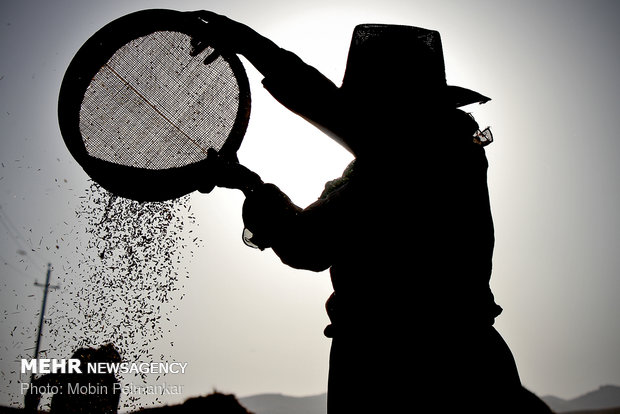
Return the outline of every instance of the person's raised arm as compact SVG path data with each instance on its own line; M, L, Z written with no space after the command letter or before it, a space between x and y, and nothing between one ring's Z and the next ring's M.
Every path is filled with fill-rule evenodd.
M242 55L264 76L262 83L275 99L290 110L303 117L349 149L341 138L346 132L343 109L346 105L342 102L338 87L313 66L307 64L295 54L280 47L272 41L245 25L221 15L206 11L188 12L188 21L193 33L192 43L194 56L209 46L219 50Z
M209 46L215 49L242 55L250 61L254 67L266 77L278 69L278 64L280 57L284 51L272 41L258 33L246 25L235 21L225 16L208 11L187 12L193 34L192 43L193 50L192 54L196 55Z

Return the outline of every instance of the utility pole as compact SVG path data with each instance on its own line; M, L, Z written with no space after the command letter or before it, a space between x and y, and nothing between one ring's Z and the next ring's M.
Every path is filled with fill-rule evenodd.
M48 263L48 265L45 284L40 284L37 282L35 282L35 286L44 287L44 293L42 303L38 332L35 350L33 358L37 360L40 348L40 341L42 333L43 326L48 292L50 287L54 289L58 288L60 286L50 286L51 270L51 263Z
M60 286L50 286L51 270L51 263L48 263L48 266L46 276L46 280L45 284L40 284L35 281L35 286L44 287L44 293L43 297L38 331L36 345L34 354L33 359L37 359L39 354L40 346L40 341L41 339L43 326L48 292L50 287L55 289ZM30 379L30 387L34 383L35 375L33 370ZM27 397L30 392L29 390L25 397L27 400Z

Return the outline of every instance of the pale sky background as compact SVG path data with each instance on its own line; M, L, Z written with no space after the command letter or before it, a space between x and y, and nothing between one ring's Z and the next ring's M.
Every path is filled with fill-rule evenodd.
M505 310L495 323L514 353L524 385L538 394L571 398L606 384L620 384L620 216L620 143L619 132L620 4L613 1L419 1L257 0L187 1L1 0L0 5L0 194L2 219L14 227L0 226L0 332L1 404L22 400L17 391L16 354L34 346L34 338L19 337L18 332L36 332L42 289L32 286L36 278L42 283L47 260L55 266L53 276L60 279L63 262L73 254L62 246L48 250L38 246L28 257L18 254L25 242L16 239L14 228L28 239L37 241L67 235L84 189L88 186L87 177L65 148L56 122L57 93L66 67L82 43L104 24L127 13L145 8L208 9L241 21L300 56L339 85L343 74L353 26L362 22L410 24L441 31L449 83L472 88L493 98L489 104L469 108L483 127L491 124L496 140L488 149L490 193L496 229L496 246L492 286L498 302ZM188 374L168 381L185 385L185 393L167 401L178 401L216 389L242 396L272 391L297 396L318 394L326 391L329 342L321 333L328 321L322 305L331 292L328 272L318 274L286 268L272 252L252 250L241 243L241 193L230 190L217 190L208 195L194 194L190 200L202 246L185 264L190 271L166 337L154 345L170 361L188 361ZM319 195L325 181L339 176L351 157L327 137L279 105L261 88L259 75L247 64L253 96L252 119L239 156L242 162L282 188L300 205L307 205ZM52 291L48 304L52 307L64 290ZM54 337L44 337L42 348L53 348Z

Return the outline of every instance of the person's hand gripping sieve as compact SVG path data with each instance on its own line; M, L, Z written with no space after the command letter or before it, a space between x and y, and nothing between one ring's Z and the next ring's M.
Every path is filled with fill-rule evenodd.
M187 12L187 23L192 35L191 44L192 48L190 55L196 56L203 52L208 46L215 50L207 56L204 63L208 64L212 62L222 53L243 55L257 69L264 75L274 70L278 60L274 58L282 51L276 44L247 26L222 15L207 11Z
M209 64L221 53L231 53L244 55L252 46L253 40L260 36L246 25L239 23L224 16L208 11L196 11L194 12L188 12L188 22L193 33L191 44L192 48L191 55L196 56L203 52L207 47L213 48L214 52L208 55L204 64Z
M247 196L263 183L259 175L242 165L237 161L220 156L215 149L209 149L207 159L208 159L207 170L204 177L208 177L208 183L204 183L198 190L203 193L208 193L212 191L215 186L219 187L235 189L239 189Z

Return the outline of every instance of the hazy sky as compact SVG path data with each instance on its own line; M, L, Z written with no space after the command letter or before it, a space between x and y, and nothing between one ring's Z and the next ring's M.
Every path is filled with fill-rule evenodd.
M441 31L449 83L469 87L493 98L487 105L470 107L482 126L491 125L497 142L488 147L490 192L496 229L496 247L492 285L497 301L505 310L495 324L514 352L523 383L536 393L573 397L604 384L620 384L620 300L620 216L619 116L620 30L620 5L613 1L402 1L274 0L176 1L4 0L0 4L0 162L0 197L2 220L11 224L0 227L0 299L4 320L0 321L2 384L2 403L21 400L14 395L16 350L34 347L32 338L19 338L18 332L34 332L42 289L32 286L35 278L42 282L45 262L50 261L58 278L72 251L28 245L28 241L53 240L71 229L79 199L88 185L87 177L66 150L57 127L56 108L58 91L65 69L80 45L100 27L123 14L145 8L209 9L245 23L300 56L338 84L342 78L352 30L356 24L369 22L411 24ZM321 335L327 319L322 305L331 292L328 273L317 274L285 268L273 253L247 249L240 240L242 194L231 190L217 190L209 195L193 195L190 201L202 245L184 264L190 272L166 336L156 348L170 360L188 362L189 372L176 382L185 384L186 393L179 400L216 389L242 396L266 392L305 396L326 391L329 341ZM300 205L308 205L320 192L325 181L339 176L351 156L319 132L278 105L260 86L260 76L247 65L253 96L253 110L249 129L239 154L241 161L287 192ZM49 306L64 292L60 289L50 293ZM26 246L36 249L27 258L18 252ZM16 242L17 231L25 237Z

